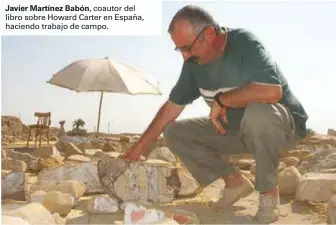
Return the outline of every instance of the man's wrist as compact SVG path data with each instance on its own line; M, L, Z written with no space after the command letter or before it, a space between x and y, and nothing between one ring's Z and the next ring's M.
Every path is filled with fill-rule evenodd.
M225 106L223 102L222 102L220 98L224 93L222 92L218 92L214 97L214 99L218 105L222 108L226 107Z

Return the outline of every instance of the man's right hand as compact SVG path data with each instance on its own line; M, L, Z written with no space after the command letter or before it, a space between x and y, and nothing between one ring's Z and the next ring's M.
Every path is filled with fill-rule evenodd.
M183 110L185 106L178 105L169 101L167 101L160 109L151 123L142 136L138 143L131 147L122 157L123 159L136 161L137 160L141 160L141 155L146 152L149 148L150 144L162 133L165 127L169 122L173 121L180 115Z
M133 161L139 161L141 160L141 156L147 149L137 143L138 144L133 145L122 157L123 159Z

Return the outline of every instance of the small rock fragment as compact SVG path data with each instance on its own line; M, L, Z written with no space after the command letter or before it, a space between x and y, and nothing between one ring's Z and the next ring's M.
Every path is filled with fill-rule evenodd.
M103 196L93 196L89 199L88 204L88 211L91 213L112 213L117 212L119 208L118 201L116 198L110 198L112 197L101 195Z
M66 216L71 210L74 207L75 201L74 197L72 195L63 193L56 191L52 191L47 193L43 199L42 203L44 207L46 207L53 215L53 213L57 213L61 216Z

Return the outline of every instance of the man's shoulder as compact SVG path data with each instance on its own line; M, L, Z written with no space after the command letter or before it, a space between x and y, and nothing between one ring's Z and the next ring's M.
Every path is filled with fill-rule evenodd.
M250 30L243 28L227 28L229 37L229 41L231 39L232 42L239 45L250 42L256 42L261 43L261 41L257 36L255 33Z

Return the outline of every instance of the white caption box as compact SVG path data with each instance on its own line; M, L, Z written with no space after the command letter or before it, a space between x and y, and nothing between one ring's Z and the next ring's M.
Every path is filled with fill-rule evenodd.
M162 0L101 0L97 1L61 0L50 1L36 0L3 0L1 3L2 16L1 21L1 31L2 35L160 35L162 30Z

